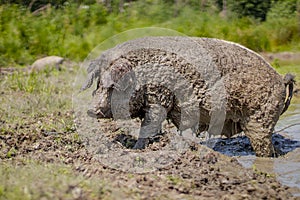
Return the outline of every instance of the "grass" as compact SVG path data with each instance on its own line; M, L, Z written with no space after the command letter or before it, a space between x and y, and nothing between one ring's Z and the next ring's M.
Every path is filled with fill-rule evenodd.
M84 198L95 199L104 198L106 191L104 182L92 178L87 180L84 176L74 174L70 166L59 164L44 164L29 160L25 160L26 165L22 166L12 165L8 163L0 163L0 199L13 199L17 200L42 199L79 199Z
M72 5L57 9L51 8L37 15L33 15L24 8L12 5L0 5L0 67L6 67L10 66L24 68L38 58L47 55L57 55L81 62L95 46L106 39L116 34L129 29L148 26L155 26L169 28L191 36L215 37L240 43L256 51L263 51L300 50L300 41L295 32L295 18L285 19L278 19L278 22L269 20L261 23L249 18L235 19L228 19L220 17L215 11L207 12L201 12L189 7L184 7L175 18L172 10L167 5L156 3L152 4L148 1L146 6L140 2L136 2L122 14L108 13L102 5L92 5L87 9ZM68 159L68 154L58 163L45 162L27 158L17 162L13 159L32 148L38 147L39 143L52 141L52 148L60 147L68 152L74 151L74 144L80 144L80 138L75 129L72 107L73 82L76 75L76 67L72 72L67 69L59 71L48 68L42 71L33 73L17 72L0 78L0 150L0 199L79 199L83 197L93 199L110 199L109 183L98 179L88 178L79 175L68 165L63 164L64 159ZM288 63L278 60L272 64L281 75L290 72L296 75L296 80L300 82L300 61L295 63ZM167 176L168 181L175 185L180 184L180 179L175 176ZM54 132L58 134L46 137L42 134ZM143 160L137 159L138 164L143 164ZM9 139L11 144L4 143ZM31 144L27 139L31 138Z
M75 78L75 72L67 70L59 71L46 69L42 71L31 74L20 72L16 72L11 75L1 77L0 82L0 100L1 104L0 121L0 199L65 199L107 199L111 192L105 189L110 184L95 178L87 178L81 174L77 174L72 166L63 163L69 158L67 154L75 151L81 145L81 139L75 129L72 111L72 83ZM42 154L43 156L39 159L27 155L34 149L36 149L34 154ZM51 158L53 152L55 156L59 156L58 161L52 163ZM45 136L46 132L48 134L53 133L53 135ZM42 160L47 157L48 161ZM48 151L53 151L49 155Z
M23 152L18 146L22 144L32 146L31 144L26 144L26 142L37 141L43 134L50 133L54 133L58 134L56 138L53 138L59 143L60 134L68 134L73 133L69 143L75 143L79 141L78 134L75 133L75 127L72 109L72 94L73 90L71 84L75 76L75 72L64 70L59 72L55 70L49 72L49 68L43 71L32 73L16 72L11 75L1 77L0 82L1 87L0 92L1 93L0 100L1 104L0 111L0 130L1 140L0 147L1 149L0 158L11 158ZM18 138L25 138L25 141L21 140ZM11 141L7 143L7 139Z
M105 7L101 4L93 4L88 7L79 6L76 4L69 4L59 8L49 8L43 12L34 15L24 8L13 5L1 5L0 10L1 14L0 19L0 67L29 65L37 58L48 55L56 55L68 58L75 61L82 61L94 47L106 39L118 33L135 28L140 28L152 26L157 27L169 28L190 36L213 37L237 42L250 48L256 51L300 51L300 40L298 26L298 19L296 15L289 16L288 18L283 17L260 22L251 18L246 17L242 18L227 17L221 17L218 10L212 7L204 11L198 10L188 5L183 7L176 12L175 8L161 1L153 0L155 1L134 1L127 7L123 13L108 13Z
M288 73L292 73L291 74L295 75L296 84L298 82L299 84L300 80L300 60L292 61L285 61L275 60L272 64L272 65L278 73L284 75Z

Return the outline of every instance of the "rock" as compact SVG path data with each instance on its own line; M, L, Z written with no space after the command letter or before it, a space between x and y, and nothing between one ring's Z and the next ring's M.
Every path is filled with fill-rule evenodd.
M40 71L45 69L47 67L51 67L49 68L55 67L57 69L61 69L61 65L64 61L65 59L61 57L57 56L48 56L37 60L32 64L30 68L30 72L36 71Z

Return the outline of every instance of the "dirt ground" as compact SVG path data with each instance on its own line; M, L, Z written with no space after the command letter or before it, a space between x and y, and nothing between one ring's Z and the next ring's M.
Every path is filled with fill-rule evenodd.
M74 122L74 114L72 108L72 83L76 75L76 71L65 69L61 71L47 69L39 73L29 74L21 72L10 75L1 75L0 80L1 88L0 109L0 199L297 199L291 195L291 189L281 184L276 180L275 175L258 171L255 166L251 169L244 169L235 158L225 156L204 146L193 144L169 165L151 172L139 174L119 171L104 165L90 152L77 131ZM126 147L125 143L130 145L131 141L124 142L126 137L112 128L109 122L103 130L112 129L112 132L116 131L111 138L112 142L119 143ZM150 145L145 151L156 151L158 147L164 146L168 141L164 135Z
M269 62L274 62L272 61L277 60L283 62L288 62L299 63L300 59L300 52L285 52L275 53L271 53L265 52L267 53L261 53L262 56Z

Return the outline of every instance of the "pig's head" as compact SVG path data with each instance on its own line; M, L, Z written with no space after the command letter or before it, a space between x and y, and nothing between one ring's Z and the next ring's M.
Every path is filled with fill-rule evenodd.
M90 117L97 118L111 118L113 117L111 104L112 100L112 94L115 90L119 90L124 87L119 85L120 83L119 79L120 80L125 74L131 70L130 63L125 59L122 59L122 58L115 61L110 65L110 69L106 70L102 70L100 76L99 75L100 80L98 81L97 90L94 92L93 97L92 104L92 108L87 111L87 113Z
M97 90L94 92L93 97L92 104L92 108L87 111L88 115L95 118L112 118L111 105L111 98L114 87L114 83L111 79L111 76L109 72L104 72L101 77L101 79L98 84L97 86Z

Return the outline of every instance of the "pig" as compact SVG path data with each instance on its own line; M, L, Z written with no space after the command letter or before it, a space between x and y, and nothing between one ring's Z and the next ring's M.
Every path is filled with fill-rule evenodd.
M138 118L142 119L139 137L133 149L142 149L146 147L150 138L160 133L163 120L169 120L181 131L191 128L196 134L206 131L211 135L222 135L229 137L242 132L249 138L256 156L265 157L275 156L275 152L271 138L276 124L281 114L286 111L290 103L293 93L294 76L288 73L283 79L261 56L249 49L239 44L219 39L175 36L159 36L139 38L125 42L105 51L97 58L91 62L88 68L88 79L80 90L84 90L91 87L96 79L96 88L93 93L93 102L91 107L87 112L89 116L96 118Z

